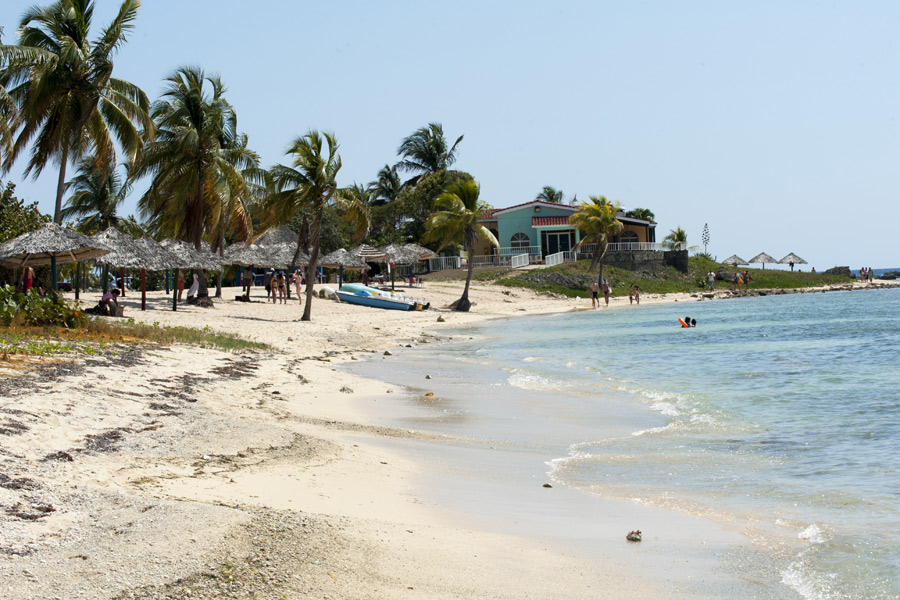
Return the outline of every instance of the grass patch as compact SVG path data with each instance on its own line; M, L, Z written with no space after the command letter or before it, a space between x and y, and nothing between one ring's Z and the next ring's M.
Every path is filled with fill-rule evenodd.
M0 355L24 355L45 357L56 356L87 356L114 352L117 344L137 345L145 342L168 345L179 343L239 353L247 351L269 351L274 349L267 344L246 340L234 335L212 331L208 326L202 329L183 327L162 327L157 323L148 324L131 320L123 321L111 321L103 319L88 320L83 327L69 329L62 327L32 327L24 325L15 325L0 329Z
M612 286L612 296L627 296L632 286L637 285L643 293L661 294L680 293L692 293L708 289L706 275L710 271L728 273L729 281L716 281L715 288L719 290L732 290L730 275L736 270L732 267L724 266L702 256L689 257L689 273L684 273L670 266L660 267L651 272L639 272L605 266L604 275ZM597 279L598 269L590 270L590 260L583 260L573 263L565 263L551 268L524 271L514 270L484 274L480 281L492 281L499 285L551 292L572 297L589 298L588 285ZM853 280L841 275L814 274L807 272L794 272L779 270L747 269L751 277L750 289L792 289L849 283Z

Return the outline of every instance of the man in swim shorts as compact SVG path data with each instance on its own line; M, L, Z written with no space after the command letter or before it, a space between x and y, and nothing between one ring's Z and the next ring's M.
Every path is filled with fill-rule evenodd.
M604 278L601 287L603 294L606 306L608 307L609 303L609 299L611 291L611 287L607 279Z
M591 294L592 304L592 308L596 309L599 305L599 286L596 281L592 281L589 288Z

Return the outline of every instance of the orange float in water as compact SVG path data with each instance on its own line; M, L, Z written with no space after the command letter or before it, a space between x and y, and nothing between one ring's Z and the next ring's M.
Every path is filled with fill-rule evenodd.
M682 318L679 318L678 320L681 325L682 328L686 328L690 327L688 323Z

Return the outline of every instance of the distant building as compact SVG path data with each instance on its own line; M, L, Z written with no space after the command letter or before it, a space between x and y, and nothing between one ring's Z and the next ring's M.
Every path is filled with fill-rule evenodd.
M573 250L581 239L580 232L570 225L569 218L578 211L578 207L535 200L529 202L484 213L479 222L491 231L499 242L499 250L480 240L475 252L476 256L509 256L528 254L531 262L542 262L546 256ZM656 222L626 217L621 211L616 217L624 225L619 234L610 240L610 252L639 250L652 251L664 250L662 245L656 243L655 230ZM580 254L593 253L593 248L582 248Z

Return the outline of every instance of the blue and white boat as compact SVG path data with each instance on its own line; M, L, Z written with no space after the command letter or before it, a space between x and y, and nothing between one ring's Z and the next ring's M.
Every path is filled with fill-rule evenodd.
M352 283L343 285L336 293L341 301L366 306L396 310L422 310L429 308L429 303L425 303L394 292L386 291L360 284Z

